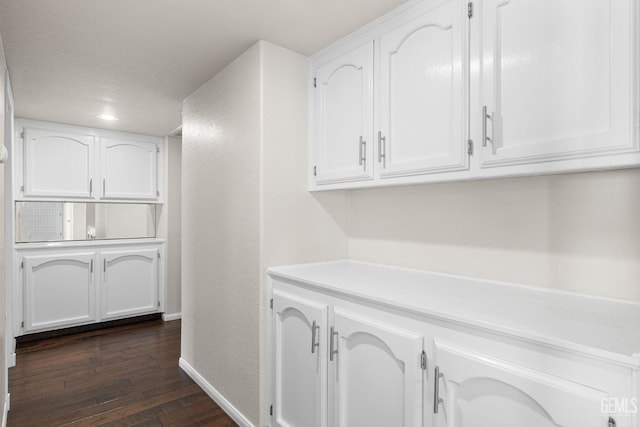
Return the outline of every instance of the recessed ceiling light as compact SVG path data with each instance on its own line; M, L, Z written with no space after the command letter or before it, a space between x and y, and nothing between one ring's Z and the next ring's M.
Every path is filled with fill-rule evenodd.
M100 114L102 115L97 115L97 118L107 121L114 121L118 120L118 118L112 115L108 114Z

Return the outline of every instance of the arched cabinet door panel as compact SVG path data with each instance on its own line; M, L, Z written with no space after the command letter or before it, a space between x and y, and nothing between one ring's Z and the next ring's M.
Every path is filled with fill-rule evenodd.
M137 249L133 250L105 251L101 252L101 263L100 267L102 276L101 303L101 320L105 320L155 312L159 310L158 249Z
M601 402L608 395L604 392L560 378L548 374L516 363L499 359L439 340L434 340L435 363L442 377L433 380L439 382L438 395L433 399L442 398L442 403L438 404L438 413L433 415L434 427L476 427L499 426L538 427L603 427L608 425L609 415L602 413Z
M273 420L277 427L327 427L326 412L326 374L327 352L326 341L327 327L327 306L276 290L273 294L274 338L274 394L275 398Z
M422 401L423 371L421 367L421 356L423 341L421 334L375 321L366 317L336 308L334 311L333 334L329 339L334 341L329 350L335 351L331 358L329 382L331 389L333 426L347 427L352 426L383 427L393 426L402 427L420 427L422 423Z
M480 104L474 108L472 118L483 120L486 131L486 148L481 150L481 165L485 168L538 163L542 173L545 164L556 161L586 158L620 153L637 152L640 144L637 137L637 78L634 61L637 56L637 33L632 25L637 19L637 6L633 0L484 0L482 4L482 50L479 55L482 78ZM486 106L486 116L481 110Z
M24 131L24 197L91 198L95 197L94 166L94 136L74 133L32 128L26 127Z
M96 320L95 299L96 282L94 273L96 268L95 253L91 252L78 252L80 253L59 254L47 256L27 256L23 257L24 293L24 332L33 332L91 323Z
M102 171L101 194L102 199L156 200L159 196L158 189L158 170L159 144L148 142L108 138L100 138Z
M315 125L316 141L315 164L316 184L321 185L341 182L373 179L373 152L374 148L373 117L373 42L369 42L318 68L315 73L316 109Z
M463 170L468 168L467 142L468 136L466 101L468 81L467 27L466 2L449 0L380 37L380 132L376 159L379 178L388 178Z

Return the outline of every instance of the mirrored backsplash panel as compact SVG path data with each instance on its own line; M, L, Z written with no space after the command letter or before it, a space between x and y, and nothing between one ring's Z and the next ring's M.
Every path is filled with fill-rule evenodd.
M94 203L70 202L16 202L16 243L59 241L70 241L145 238L156 238L156 204Z

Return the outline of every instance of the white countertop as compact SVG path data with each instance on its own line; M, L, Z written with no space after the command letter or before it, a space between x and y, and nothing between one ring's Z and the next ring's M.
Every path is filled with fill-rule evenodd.
M391 305L428 316L458 322L588 354L629 365L640 366L640 302L605 298L443 274L347 260L270 268L268 272L270 276L379 303Z
M115 246L160 244L165 242L164 239L152 238L138 238L136 239L101 239L89 240L67 241L45 242L15 243L14 250L50 249L84 248L89 247L102 247Z

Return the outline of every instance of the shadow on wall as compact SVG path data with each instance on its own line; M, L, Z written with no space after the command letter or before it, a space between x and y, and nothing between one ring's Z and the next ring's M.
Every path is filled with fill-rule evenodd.
M432 270L535 285L571 289L585 292L640 299L640 292L633 283L640 282L640 187L640 169L425 185L351 191L348 227L350 258ZM615 276L617 281L616 285L607 285Z

